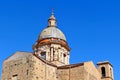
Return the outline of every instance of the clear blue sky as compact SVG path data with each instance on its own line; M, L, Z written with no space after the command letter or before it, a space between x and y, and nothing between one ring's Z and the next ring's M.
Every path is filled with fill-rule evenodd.
M47 25L47 20L51 14L51 10L54 6L54 10L57 21L58 28L62 30L66 36L67 40L68 43L71 48L71 53L70 51L71 56L70 61L72 63L77 63L86 61L90 61L92 60L96 65L96 63L101 61L108 60L113 64L114 68L114 72L115 80L119 80L120 78L120 62L119 64L120 58L120 7L120 0L0 0L0 55L1 53L0 60L0 75L1 73L3 60L4 60L15 52L18 51L25 51L32 52L32 46L35 42L37 39L39 34Z

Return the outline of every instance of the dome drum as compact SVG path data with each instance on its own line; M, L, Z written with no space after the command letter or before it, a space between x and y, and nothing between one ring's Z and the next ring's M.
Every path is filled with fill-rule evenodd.
M59 44L64 47L69 51L70 51L70 49L66 41L62 40L63 39L53 38L44 38L46 39L38 40L37 42L33 47L33 49L36 47L47 44Z

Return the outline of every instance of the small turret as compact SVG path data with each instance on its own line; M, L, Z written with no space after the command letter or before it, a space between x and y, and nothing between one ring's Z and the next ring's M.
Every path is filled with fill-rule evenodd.
M113 73L113 68L111 63L107 61L103 61L105 62L100 62L96 65L98 65L98 71L100 72L101 76L101 80L114 80Z

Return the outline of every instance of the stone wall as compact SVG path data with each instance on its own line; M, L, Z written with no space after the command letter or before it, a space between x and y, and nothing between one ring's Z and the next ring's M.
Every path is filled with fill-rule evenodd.
M33 76L32 80L57 80L57 67L47 64L47 62L44 62L38 59L38 58L34 56L33 55L32 60L34 64L33 69Z
M84 76L83 72L84 74L84 70L83 66L79 66L75 67L63 68L58 69L58 80L84 80Z
M92 61L88 61L90 62L84 62L84 79L87 80L101 80L101 76L100 78L101 75L98 71L96 67L94 65Z
M60 66L56 66L55 64L51 63L48 61L44 60L44 59L32 54L31 52L30 54L23 52L25 53L21 53L19 52L17 53L16 53L12 56L7 59L3 62L2 76L2 80L112 80L112 79L108 77L104 78L101 79L101 75L100 72L99 72L91 61L90 62L86 62L77 64L68 65ZM110 65L106 65L109 67L107 68L111 68Z
M58 79L61 80L101 80L101 76L100 78L101 75L100 74L92 62L86 62L79 64L69 65L58 67Z
M39 59L35 56L32 54L31 55L15 59L16 60L6 61L8 62L4 61L3 65L2 74L2 80L57 80L57 67L47 64Z
M31 77L32 73L32 67L30 66L33 66L33 63L30 62L30 58L33 56L31 55L23 57L20 58L17 58L17 59L6 62L6 61L3 62L2 75L2 80L14 80L12 79L16 77L17 79L18 80L31 80L32 75Z

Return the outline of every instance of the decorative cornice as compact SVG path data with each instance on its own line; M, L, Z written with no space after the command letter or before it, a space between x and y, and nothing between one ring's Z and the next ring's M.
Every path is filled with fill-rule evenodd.
M59 44L64 47L69 51L70 51L70 49L66 41L61 39L55 38L44 38L46 39L39 40L38 39L37 44L33 46L33 48L36 47L48 44Z
M113 67L111 63L109 61L105 61L103 62L98 62L97 65L101 65L108 64L112 66Z

